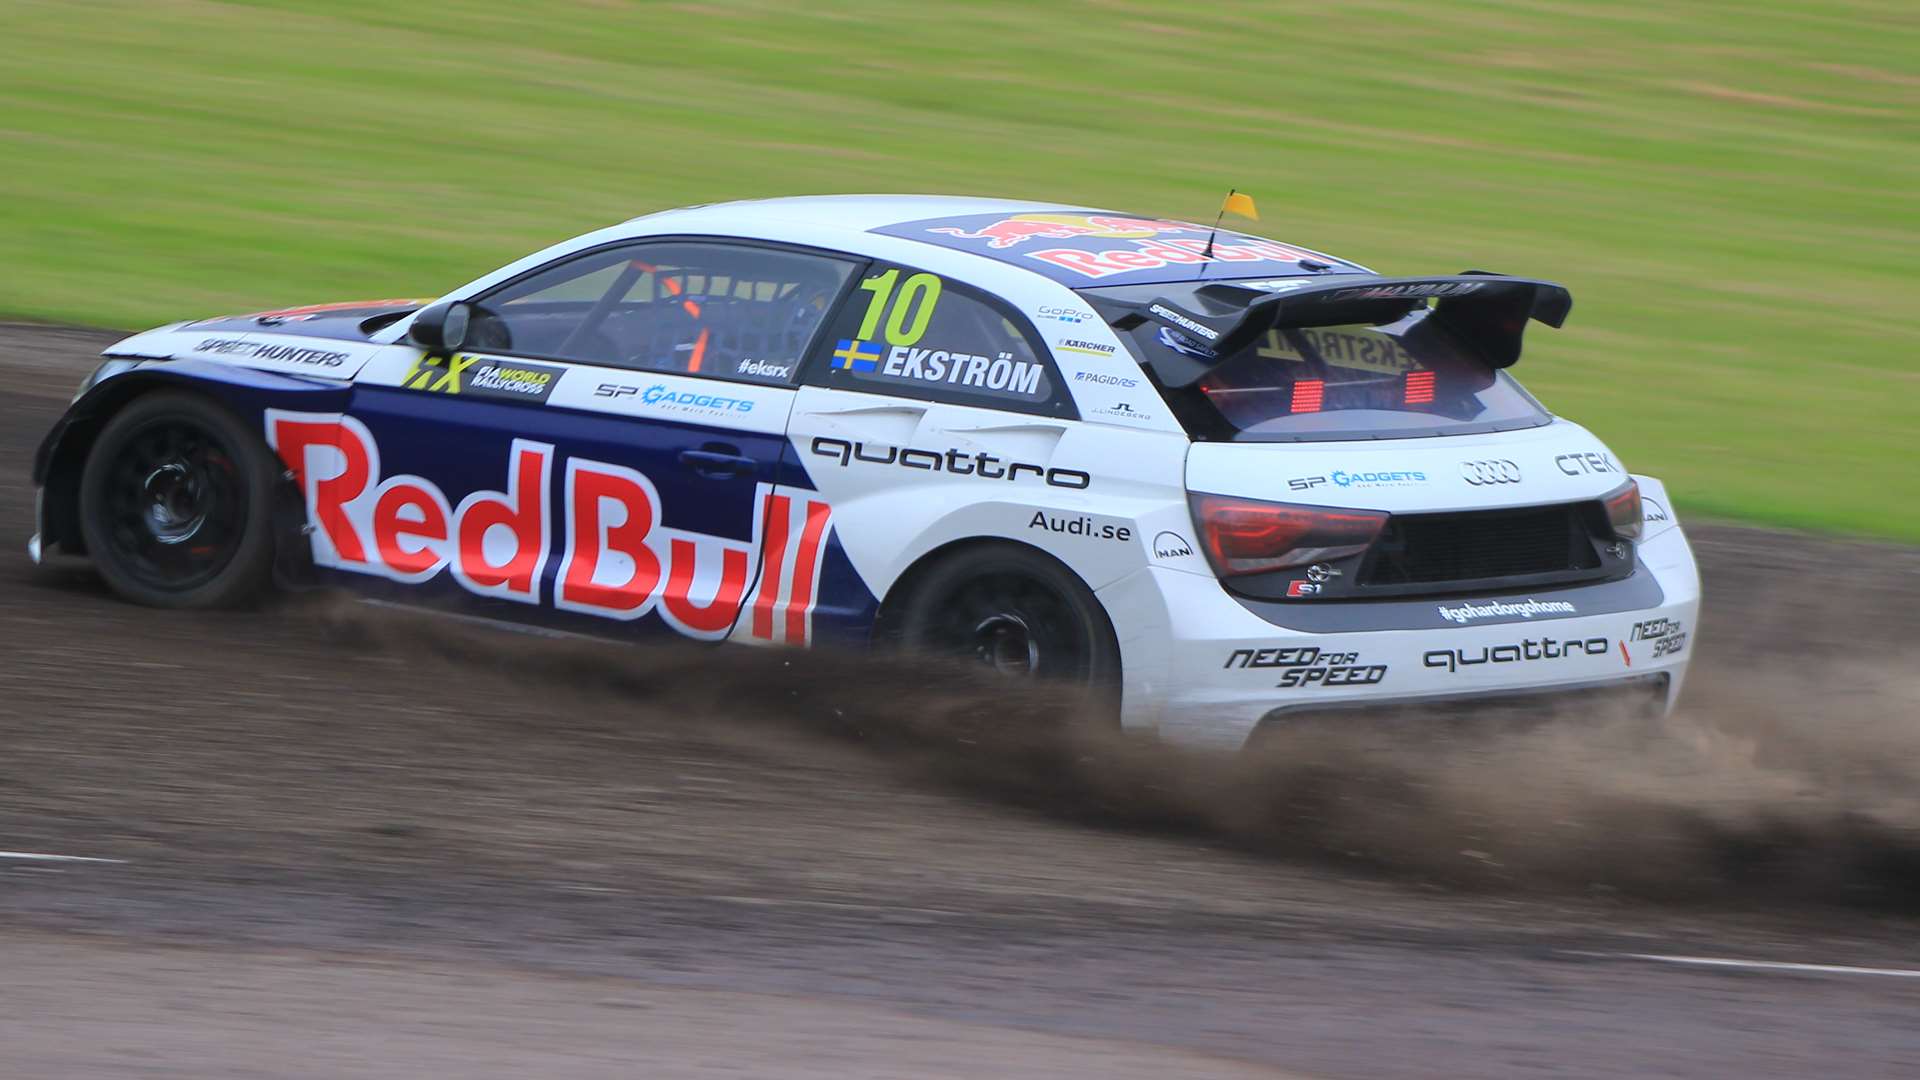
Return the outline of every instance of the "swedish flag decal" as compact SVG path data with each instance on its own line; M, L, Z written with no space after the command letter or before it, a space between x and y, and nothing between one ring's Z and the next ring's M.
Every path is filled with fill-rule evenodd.
M836 350L832 354L832 368L836 370L848 370L856 372L874 372L882 356L878 346L854 339L838 339Z

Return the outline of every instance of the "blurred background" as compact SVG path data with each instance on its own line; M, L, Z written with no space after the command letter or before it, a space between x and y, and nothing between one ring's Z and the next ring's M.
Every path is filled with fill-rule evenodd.
M370 0L0 0L0 315L115 327L337 299L435 294L562 237L673 205L793 193L952 192L1080 202L1144 214L1207 218L1230 186L1258 196L1264 232L1402 274L1480 268L1560 279L1574 290L1576 313L1564 333L1535 333L1520 375L1554 409L1596 429L1637 469L1665 476L1687 512L1920 540L1920 481L1906 454L1920 433L1915 286L1920 270L1920 7L1909 0L1481 0L1474 2L957 3L562 0L399 5Z

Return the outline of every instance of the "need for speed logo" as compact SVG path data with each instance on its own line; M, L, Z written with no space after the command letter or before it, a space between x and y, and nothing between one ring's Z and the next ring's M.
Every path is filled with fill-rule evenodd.
M1678 620L1670 618L1659 618L1635 623L1629 636L1634 641L1649 641L1653 643L1652 659L1658 659L1677 654L1686 648L1689 636L1684 624Z
M1362 664L1358 652L1328 652L1313 646L1234 649L1224 664L1224 668L1272 668L1281 670L1280 688L1302 688L1316 686L1358 686L1375 685L1383 681L1388 671L1387 664Z

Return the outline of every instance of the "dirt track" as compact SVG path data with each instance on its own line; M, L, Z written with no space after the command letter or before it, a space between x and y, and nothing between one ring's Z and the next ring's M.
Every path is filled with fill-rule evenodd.
M1671 739L1644 747L1592 717L1474 746L1315 745L1268 774L1238 763L1062 742L1023 729L1049 702L976 698L956 686L906 700L922 673L834 657L629 650L535 639L316 598L244 615L167 615L118 604L83 570L34 571L20 551L31 517L24 462L102 339L84 333L0 330L0 540L0 849L124 859L115 864L0 863L0 1075L615 1076L737 1075L1900 1076L1920 1069L1920 977L1712 970L1629 959L1630 952L1920 969L1920 733L1912 662L1920 647L1920 551L1728 528L1698 529L1711 606L1685 714Z

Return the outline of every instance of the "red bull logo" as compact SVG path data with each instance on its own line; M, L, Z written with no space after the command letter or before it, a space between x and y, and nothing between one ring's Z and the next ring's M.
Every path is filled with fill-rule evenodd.
M1202 227L1176 221L1109 215L1088 215L1032 213L1009 216L971 230L953 227L933 227L928 232L965 239L985 239L990 249L1007 249L1034 238L1060 240L1085 237L1120 239L1143 239L1171 233L1205 233Z
M1174 265L1275 262L1296 263L1316 257L1313 253L1278 242L1233 234L1223 234L1211 246L1204 240L1196 238L1144 239L1106 250L1088 250L1076 248L1051 248L1025 252L1027 256L1082 276L1095 279L1141 270L1155 270Z
M807 644L830 520L830 505L807 492L779 493L764 483L757 492L753 540L745 541L668 528L661 524L661 498L647 475L623 466L571 456L559 462L553 445L514 438L503 491L473 491L456 502L430 479L409 475L383 476L378 445L367 428L350 415L267 410L268 440L300 482L309 515L314 562L322 566L418 585L447 572L468 592L620 621L655 615L679 633L704 640L731 636L793 644Z

